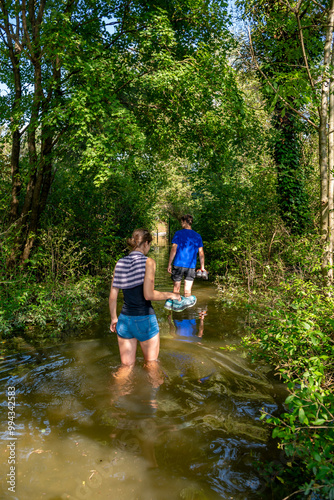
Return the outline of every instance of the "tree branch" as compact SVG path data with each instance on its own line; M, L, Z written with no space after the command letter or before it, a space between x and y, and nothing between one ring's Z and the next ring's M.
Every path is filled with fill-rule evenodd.
M9 44L7 42L5 37L4 36L3 32L1 30L0 35L3 41L5 46L8 48L10 48Z
M296 11L300 11L299 10L301 6L301 4L303 0L298 0L295 10L296 8Z
M28 122L19 132L19 133L21 137L28 128L30 124L30 122Z
M299 489L301 490L298 490L289 495L282 500L287 500L291 498L293 496L297 494L306 491L303 489Z
M301 24L299 13L300 12L296 11L295 14L297 21L298 27L298 31L301 45L303 57L308 76L315 98L316 96L316 91L313 79L310 70L306 53L303 34ZM318 112L320 115L320 109L318 106Z
M326 9L323 5L319 4L316 0L311 0L312 4L313 3L322 9L323 13L324 11L325 13Z
M42 21L44 12L45 6L46 1L45 0L41 0L37 17L36 23L38 27L39 27Z
M17 39L19 39L20 29L20 20L18 12L16 15L16 35ZM19 3L18 0L15 1L17 9L19 7Z
M27 46L30 52L30 57L29 57L32 61L34 58L34 53L31 42L27 24L26 13L26 0L22 0L22 21L24 33L27 42Z
M290 10L290 11L294 13L296 17L298 26L298 32L302 50L303 57L305 64L305 68L306 68L311 87L315 95L316 95L316 91L313 79L311 74L310 71L306 54L303 35L303 31L302 30L304 29L301 24L301 17L303 17L306 11L306 8L304 12L300 17L299 12L301 6L302 0L299 0L295 8L291 7L291 6L288 1L283 0L279 0L282 4L287 5ZM305 28L310 28L310 25ZM318 107L318 112L320 112L319 109Z
M124 27L125 22L126 14L128 10L132 0L128 0L126 4L125 5L122 19L121 24L120 31L112 42L112 44L110 44L106 47L113 45L120 37L123 33Z
M287 500L291 498L293 496L299 493L304 492L305 492L305 489L302 489L298 490L289 495L282 500ZM313 486L313 489L316 490L320 489L325 487L325 485L321 485L319 486Z
M293 11L293 9L290 4L288 0L279 0L279 2L286 6L291 11Z
M13 52L13 48L12 39L9 27L9 20L8 13L4 0L0 0L1 9L3 13L4 18L3 20L5 24L3 29L5 32L7 36L7 42L5 42L5 45L9 48L10 52L14 53Z
M309 123L317 130L318 130L318 126L311 120L298 110L293 107L289 102L280 95L278 89L275 89L275 88L265 73L263 72L258 63L253 47L251 35L249 27L248 26L248 30L250 45L250 47L252 59L255 64L257 69L270 86L271 88L280 100L294 112L297 114Z

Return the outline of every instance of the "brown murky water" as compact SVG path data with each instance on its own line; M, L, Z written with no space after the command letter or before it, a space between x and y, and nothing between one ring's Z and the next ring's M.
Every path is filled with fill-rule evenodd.
M205 500L230 499L239 500L272 498L261 479L259 463L279 458L277 449L259 418L261 407L268 412L278 412L285 396L284 388L269 375L270 367L250 365L242 351L222 351L220 347L239 339L242 315L234 310L226 316L215 302L215 288L211 283L196 280L193 290L198 299L196 306L181 313L168 313L160 302L154 304L161 329L161 352L160 357L164 383L154 388L143 366L143 360L138 349L138 362L131 379L123 388L116 388L113 375L120 364L116 337L108 332L109 316L107 309L86 339L7 357L0 365L2 441L1 466L2 488L1 498L24 500L97 499L120 500ZM154 253L158 264L157 289L168 290L172 285L166 270L166 249L159 249ZM15 433L11 432L13 414L8 412L7 387L15 394Z

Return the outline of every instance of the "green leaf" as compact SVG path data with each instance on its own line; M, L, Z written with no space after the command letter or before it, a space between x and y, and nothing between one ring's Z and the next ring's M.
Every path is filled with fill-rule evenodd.
M313 422L312 421L313 425L321 425L325 422L327 421L324 419L319 419L318 417L318 419Z
M275 427L273 430L272 434L272 438L276 438L279 434L280 433L280 429L279 427Z
M303 424L305 419L305 412L303 408L301 408L303 407L299 408L298 417L301 423Z

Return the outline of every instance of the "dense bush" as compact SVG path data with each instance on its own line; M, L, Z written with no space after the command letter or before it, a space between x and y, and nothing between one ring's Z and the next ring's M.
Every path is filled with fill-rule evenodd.
M48 281L41 283L34 281L33 277L21 274L0 288L0 334L3 339L9 338L13 335L29 336L33 340L34 332L38 332L40 338L57 337L62 333L70 331L75 331L79 328L85 326L95 318L101 301L103 285L100 278L84 277L75 280L69 280L65 282L55 281Z
M334 373L333 355L334 351L334 300L331 289L324 289L314 282L295 278L269 291L266 297L262 295L257 304L266 302L266 307L252 307L257 323L253 320L251 324L252 332L244 341L254 357L262 359L276 367L276 371L287 385L290 393L285 402L286 411L280 416L263 414L262 418L273 427L273 437L279 439L279 445L283 448L288 459L286 465L276 470L272 477L285 484L291 493L291 489L298 489L300 494L294 498L302 498L311 492L319 492L322 498L334 499L334 398L332 381Z

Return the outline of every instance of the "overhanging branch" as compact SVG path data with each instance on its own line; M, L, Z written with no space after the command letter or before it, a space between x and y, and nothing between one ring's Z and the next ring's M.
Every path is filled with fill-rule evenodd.
M285 99L280 95L278 89L275 88L268 77L259 66L254 50L250 31L249 27L248 26L248 31L250 44L251 56L254 63L257 69L269 85L274 92L278 99L279 99L290 109L310 124L317 130L318 130L318 126L311 120L301 112L295 108Z

